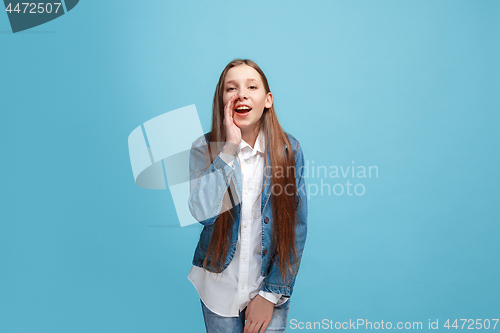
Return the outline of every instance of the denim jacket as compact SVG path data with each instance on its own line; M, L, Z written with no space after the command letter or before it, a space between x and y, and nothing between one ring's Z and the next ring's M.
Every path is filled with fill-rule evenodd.
M221 273L229 264L235 253L241 216L242 186L240 165L235 158L234 169L230 166L218 155L208 169L204 170L207 164L208 154L208 133L196 140L191 147L189 163L190 173L190 194L188 203L190 211L194 218L204 226L199 241L195 250L192 263L198 267L202 267L213 230L213 226L222 209L224 196L229 197L227 191L230 186L233 193L233 205L229 208L234 219L231 242L222 270L213 272ZM279 278L279 258L277 254L272 263L273 254L271 244L273 229L273 216L270 202L271 190L271 173L269 167L265 167L263 179L264 189L262 195L261 209L262 237L262 262L261 275L265 277L261 290L278 294L288 297L292 294L304 247L307 233L307 202L306 187L303 175L304 157L298 141L291 135L286 133L291 144L295 158L296 174L296 185L301 200L296 200L298 205L295 231L297 255L297 261L291 262L293 274L287 273L286 282ZM269 147L267 146L267 160L270 161ZM211 261L209 256L208 267Z

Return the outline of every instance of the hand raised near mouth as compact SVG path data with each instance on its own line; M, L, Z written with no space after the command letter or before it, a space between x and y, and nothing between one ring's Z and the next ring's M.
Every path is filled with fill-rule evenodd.
M238 98L238 95L234 94L229 100L226 104L224 108L224 118L223 122L226 133L226 144L223 149L223 152L232 155L236 152L236 148L238 147L241 142L242 138L241 134L241 130L234 122L233 116L234 112L235 102Z

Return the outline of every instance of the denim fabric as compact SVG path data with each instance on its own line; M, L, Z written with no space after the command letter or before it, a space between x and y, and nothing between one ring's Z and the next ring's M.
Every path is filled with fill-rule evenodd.
M223 317L214 313L207 308L200 298L207 333L241 333L244 331L245 319L245 312L247 308L240 312L238 317ZM274 307L272 319L265 332L286 332L288 314L290 302L289 298L285 303Z
M241 202L242 193L241 170L238 161L233 164L234 169L223 161L218 154L210 166L205 170L208 157L208 132L193 143L190 153L190 195L188 204L192 215L204 226L194 254L192 263L198 267L202 267L213 230L213 224L217 218L223 206L223 200L230 186L234 196L232 199L234 204L229 210L235 218L233 225L232 239L223 267L219 270L210 267L212 257L209 257L208 264L210 271L220 273L227 267L233 258L236 247L241 216ZM297 260L291 263L293 274L288 273L284 281L279 278L279 256L274 257L275 262L270 261L273 256L271 245L273 228L273 217L271 205L269 201L271 194L271 172L269 167L265 166L263 180L264 190L262 196L261 210L262 216L261 222L262 226L262 264L261 275L265 277L261 290L280 294L288 297L292 294L304 247L307 233L307 202L306 187L304 179L304 156L298 141L291 135L287 133L295 159L296 175L296 184L298 193L296 197L297 207L295 234L296 238ZM269 147L267 146L267 161L270 161Z

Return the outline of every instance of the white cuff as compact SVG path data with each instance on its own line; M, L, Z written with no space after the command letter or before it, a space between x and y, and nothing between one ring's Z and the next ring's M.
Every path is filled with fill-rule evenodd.
M275 304L279 301L282 295L280 294L273 293L260 290L259 292L259 296L260 295L267 300Z
M221 159L227 164L234 169L233 162L235 157L231 155L221 152L220 155Z

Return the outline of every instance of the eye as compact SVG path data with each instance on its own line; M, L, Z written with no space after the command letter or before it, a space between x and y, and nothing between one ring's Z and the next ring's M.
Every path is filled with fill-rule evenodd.
M248 88L253 89L257 89L257 87L255 86L251 86Z
M226 89L226 93L227 92L231 91L231 89L236 89L234 87L230 87Z

